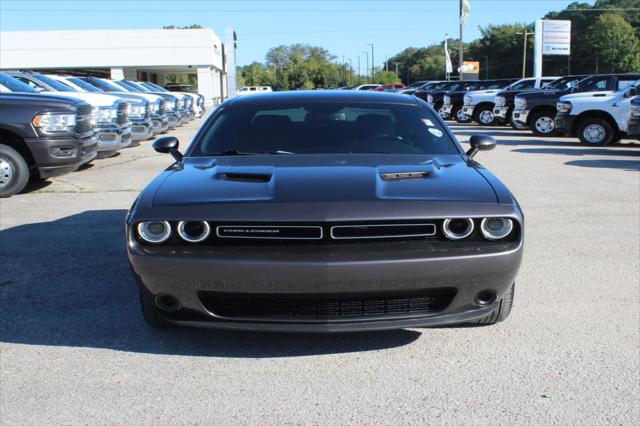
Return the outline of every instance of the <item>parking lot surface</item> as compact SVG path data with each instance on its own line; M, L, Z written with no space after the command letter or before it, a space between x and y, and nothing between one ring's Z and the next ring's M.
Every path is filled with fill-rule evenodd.
M267 334L188 329L152 330L144 322L139 311L137 291L128 269L124 243L124 216L138 193L172 158L153 152L150 141L90 166L0 202L0 423L9 424L107 423L112 424L163 423L270 424L276 423L447 424L640 424L640 145L632 142L604 148L587 148L568 138L540 138L504 127L481 129L471 125L453 125L453 129L464 143L472 133L491 133L499 140L495 151L479 153L477 159L492 170L517 196L525 212L527 241L511 318L497 326L402 330L389 332L329 335ZM199 125L199 120L174 132L185 146Z

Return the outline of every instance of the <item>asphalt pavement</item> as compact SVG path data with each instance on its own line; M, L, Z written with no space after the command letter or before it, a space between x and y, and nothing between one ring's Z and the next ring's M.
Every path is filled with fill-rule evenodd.
M587 148L570 139L540 138L505 127L483 129L470 125L454 125L453 129L464 143L472 133L493 133L500 145L492 152L480 152L477 158L507 184L519 200L526 214L526 242L524 262L517 283L514 309L508 321L491 327L462 327L328 335L267 334L188 329L152 330L141 320L136 290L128 269L124 243L124 215L140 190L161 170L171 164L171 156L154 153L149 141L78 171L29 188L28 192L0 201L0 424L7 424L417 424L640 424L640 144L629 141L615 147ZM174 132L186 146L199 124L198 120Z

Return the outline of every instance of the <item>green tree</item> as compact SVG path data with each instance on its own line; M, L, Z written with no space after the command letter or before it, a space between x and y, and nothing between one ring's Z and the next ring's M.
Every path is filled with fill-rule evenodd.
M608 72L640 72L640 41L633 28L624 18L617 14L611 13L606 13L599 16L596 22L591 28L588 35L588 40L593 52L598 52L601 58L600 65L601 71Z

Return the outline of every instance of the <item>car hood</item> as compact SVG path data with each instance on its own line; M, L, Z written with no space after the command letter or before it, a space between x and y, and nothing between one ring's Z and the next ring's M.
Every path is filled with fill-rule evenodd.
M493 188L477 170L458 155L432 156L402 155L272 155L267 156L201 157L187 157L180 166L167 171L165 177L155 191L152 201L153 206L174 206L257 201L294 203L382 201L389 200L450 201L486 203L497 203L497 197ZM420 173L420 177L399 179L392 176L398 173Z
M120 101L118 97L114 95L104 94L98 93L76 92L68 92L48 91L42 92L42 93L54 95L58 96L69 97L83 100L88 103L95 107L108 106L112 106L115 102Z
M603 101L611 99L617 96L617 92L611 91L599 91L597 92L591 92L575 93L566 95L561 97L560 100L561 101L573 102L582 100L597 101Z
M154 103L163 98L162 96L152 94L143 92L136 92L134 93L130 92L126 92L128 93L132 96L136 96L141 97L152 103ZM118 96L120 96L120 93L118 93Z

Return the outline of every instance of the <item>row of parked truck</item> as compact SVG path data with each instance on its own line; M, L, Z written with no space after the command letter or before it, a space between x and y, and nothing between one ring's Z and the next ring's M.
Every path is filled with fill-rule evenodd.
M601 146L615 143L625 137L640 138L640 74L608 74L604 75L577 75L558 77L466 81L437 81L427 82L406 92L427 101L445 119L462 123L474 121L484 126L504 124L510 125L516 129L528 129L538 136L566 135L570 137L577 136L583 144Z
M145 140L175 128L205 113L205 104L203 95L186 92L171 92L155 83L123 80L118 81L90 76L51 75L32 72L0 72L0 197L11 196L23 190L29 181L37 181L73 171L97 158L106 158L115 155L118 150L136 145Z

